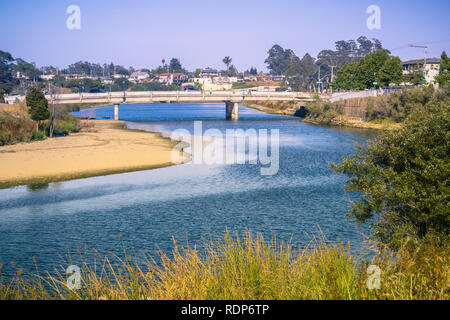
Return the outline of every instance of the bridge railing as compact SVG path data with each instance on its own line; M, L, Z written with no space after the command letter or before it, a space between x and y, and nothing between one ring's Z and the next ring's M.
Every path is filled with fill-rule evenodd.
M120 103L121 99L124 103L128 99L131 101L144 101L148 99L150 101L166 100L175 101L183 101L184 98L187 101L216 101L239 100L247 99L250 100L281 100L310 99L313 95L303 92L261 92L249 91L249 90L220 91L143 91L129 92L125 91L113 92L91 93L80 93L62 94L47 96L47 100L54 100L55 102L66 103L79 102L83 103L96 102L109 102Z

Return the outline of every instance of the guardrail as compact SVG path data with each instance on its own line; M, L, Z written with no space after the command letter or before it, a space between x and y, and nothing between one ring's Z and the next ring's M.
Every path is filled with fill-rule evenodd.
M384 96L388 96L393 93L395 92L399 92L402 90L400 89L376 89L378 90L373 90L355 91L345 92L333 93L329 99L332 102L357 98L364 98L371 97Z
M263 100L285 101L292 100L307 100L312 99L311 94L299 92L278 92L226 91L152 91L130 92L120 92L90 93L63 94L51 95L46 96L48 100L57 103L139 103L165 101L170 102L220 102L224 101Z

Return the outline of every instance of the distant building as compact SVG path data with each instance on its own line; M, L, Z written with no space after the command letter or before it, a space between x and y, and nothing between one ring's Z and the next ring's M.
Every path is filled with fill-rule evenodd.
M93 77L81 74L68 74L64 75L64 76L66 80L85 79L97 79L97 77Z
M13 74L16 79L23 79L27 80L30 78L28 77L24 74L21 72L16 72Z
M129 79L129 81L137 83L140 82L142 82L149 78L149 76L147 72L140 71L136 71L132 73L128 79Z
M121 79L123 78L128 79L129 77L128 75L120 74L114 74L113 77L115 79Z
M47 81L52 79L56 76L53 74L49 74L47 75L40 75L40 78L44 80L48 80Z
M20 96L16 94L12 94L10 95L6 95L5 94L4 99L7 104L15 104L20 102L21 101L25 101L25 96Z
M254 82L257 81L257 77L256 76L249 73L244 73L243 77L245 81L250 81Z
M163 73L158 76L158 82L162 83L166 85L179 84L186 82L188 80L188 76L183 73Z
M426 65L424 71L424 80L428 83L436 85L435 80L436 76L439 75L440 68L440 64L441 58L431 58L426 60ZM416 59L414 60L410 60L402 62L403 68L403 74L406 75L417 70L423 70L424 59Z
M202 84L201 85L203 90L208 91L221 91L232 90L233 84L233 83L238 82L238 77L218 76L216 77L207 77L195 78L193 79L194 83Z
M272 81L284 81L286 77L283 75L271 75Z
M259 74L256 76L257 80L258 81L262 81L267 82L272 81L272 76L271 76L267 74Z
M200 74L200 78L212 78L217 77L219 76L219 72L215 69L213 69L208 67L208 68L202 70Z
M114 82L113 79L108 78L104 78L100 81L104 84L112 84Z

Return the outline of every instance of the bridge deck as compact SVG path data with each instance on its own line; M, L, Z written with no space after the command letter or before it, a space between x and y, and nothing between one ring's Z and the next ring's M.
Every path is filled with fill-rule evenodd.
M96 93L84 93L66 94L48 95L47 99L55 103L61 104L78 103L110 103L112 104L135 103L170 102L177 103L214 103L228 101L238 102L247 101L311 101L312 97L310 93L292 92L250 92L228 91L197 92L181 91L144 91L142 92L118 92Z

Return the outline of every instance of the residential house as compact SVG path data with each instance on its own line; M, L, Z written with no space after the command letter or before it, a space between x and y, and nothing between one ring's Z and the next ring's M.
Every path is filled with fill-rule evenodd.
M158 82L162 83L166 85L179 84L186 82L188 80L188 76L183 73L163 73L158 76Z
M40 75L40 78L47 81L52 79L56 76L53 74L44 74L46 75L42 74L44 75Z
M202 84L201 85L203 90L208 91L221 91L232 90L233 84L233 83L238 82L238 77L218 76L216 77L206 77L194 78L194 83Z
M271 75L272 81L284 81L286 77L283 75Z
M253 82L257 81L257 79L256 75L253 75L249 73L244 73L243 77L245 81L249 81Z
M146 80L150 77L149 76L147 72L140 71L136 71L132 73L129 78L129 81L136 83L145 81Z
M258 82L259 81L264 82L268 82L272 81L272 77L270 75L266 74L259 74L256 77Z
M432 84L436 86L435 79L437 75L439 75L440 68L440 64L441 58L431 58L426 60L426 64L424 70L424 80L428 83ZM417 70L423 70L424 60L422 59L416 59L414 60L409 60L402 63L403 67L403 74L406 75Z
M93 77L82 74L65 74L64 76L66 80L70 80L83 79L96 79L99 77Z
M208 68L202 70L200 74L200 78L212 78L217 77L219 76L219 72L215 69L213 69L208 67Z
M120 74L114 74L113 77L115 79L121 79L123 78L128 79L129 77L128 75Z

